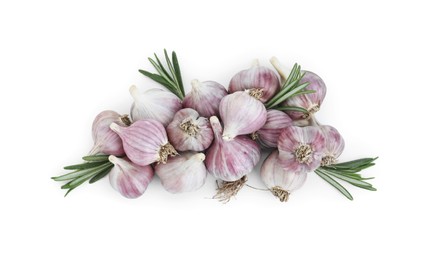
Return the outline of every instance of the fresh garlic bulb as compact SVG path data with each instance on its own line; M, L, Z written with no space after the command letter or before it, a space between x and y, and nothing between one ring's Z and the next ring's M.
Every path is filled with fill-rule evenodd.
M306 114L302 112L292 111L287 112L290 117L294 120L301 119L309 119L314 113L318 112L321 106L326 94L326 86L323 80L316 74L312 72L308 71L302 71L304 74L303 78L300 80L299 85L307 82L310 84L303 90L311 90L315 91L314 93L299 95L290 98L282 104L285 106L295 106L300 107L305 109L309 112ZM277 58L273 57L271 61L272 64L278 72L283 80L285 81L289 74L289 70L288 70L279 62Z
M222 98L228 94L226 89L220 84L216 82L212 81L208 81L200 82L196 79L191 81L192 89L185 97L183 101L183 108L191 108L195 110L202 116L208 118L215 115L219 115L219 105Z
M270 148L276 148L278 144L278 140L281 133L283 129L294 124L291 119L287 114L283 112L278 110L271 109L267 111L267 119L265 125L253 134L253 138L256 138L263 147Z
M230 82L228 90L229 93L233 93L237 91L241 91L248 90L250 95L258 99L264 103L271 99L278 91L280 88L280 83L277 74L267 67L261 66L260 67L257 61L250 69L240 71L240 72L233 76Z
M279 153L276 149L267 157L262 166L260 172L261 178L264 183L270 190L275 196L279 198L282 203L288 200L290 194L295 190L300 188L305 182L307 177L307 173L301 172L295 172L284 170L282 166L278 162L278 157Z
M92 136L94 141L94 145L90 153L91 155L101 153L109 155L114 155L119 156L124 154L124 151L121 139L117 134L110 129L110 123L116 123L122 126L127 126L128 122L127 116L123 116L113 111L108 110L102 112L97 115L93 122L92 129Z
M319 167L322 159L325 145L325 138L318 126L308 126L304 127L290 126L283 130L279 138L278 143L279 157L278 161L285 171L299 173L305 173L313 171Z
M175 193L188 192L198 190L205 182L207 171L204 162L205 156L203 153L187 152L186 153L182 153L178 156L169 159L166 164L159 164L155 166L155 172L161 180L163 186L168 192Z
M205 162L208 172L217 178L229 182L238 180L247 174L251 172L260 159L260 149L257 143L255 142L247 136L238 136L229 140L222 139L222 127L217 117L214 116L210 118L210 123L214 132L214 141L207 151Z
M252 97L248 93L241 91L225 96L221 101L219 109L221 119L224 125L223 138L229 140L234 138L239 135L243 135L250 134L260 129L265 124L267 116L266 108L263 103Z
M176 113L172 122L168 126L166 130L170 141L176 150L181 151L202 151L208 148L213 140L213 132L210 126L209 119L199 116L198 112L190 108L186 108L180 110Z
M142 120L134 122L130 127L123 127L113 123L109 127L119 135L123 142L123 147L128 158L137 165L145 166L155 162L162 163L166 163L168 156L173 156L177 155L177 152L172 145L168 142L168 138L165 130L162 124L155 120L147 119L149 120Z
M113 169L109 172L109 179L112 187L116 190L123 196L127 198L136 198L140 196L144 193L152 179L154 175L153 169L149 166L139 166L134 164L127 159L118 158L112 155L108 158L114 165Z
M327 166L333 164L337 162L337 158L342 154L345 145L344 140L338 131L334 127L327 125L323 125L325 126L320 126L321 130L324 135L325 139L325 144L323 156L321 161L321 165L323 166Z
M142 93L138 90L136 86L130 86L130 93L134 100L134 102L131 108L131 115L132 121L135 121L147 119L153 119L158 121L162 123L165 128L172 120L176 112L182 108L181 100L177 96L170 92L160 89L153 88L146 91Z

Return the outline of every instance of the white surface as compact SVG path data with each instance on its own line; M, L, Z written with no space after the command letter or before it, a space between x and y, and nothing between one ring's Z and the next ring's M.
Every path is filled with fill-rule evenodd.
M1 1L0 6L0 105L2 113L1 170L0 259L248 259L388 259L396 257L414 259L431 259L430 242L431 227L430 198L430 128L426 123L430 116L431 23L430 9L426 1L362 1L355 3L344 1L221 1L198 1L108 2L75 1L68 3L57 1ZM377 166L363 173L377 178L371 182L380 190L371 192L349 187L356 200L349 201L312 173L304 187L292 196L288 203L282 204L269 193L244 188L234 201L224 205L209 199L214 193L213 179L209 178L205 188L193 194L172 195L164 191L156 178L142 198L135 200L124 199L111 189L107 179L93 185L83 185L65 198L59 184L49 178L62 173L62 166L75 163L91 148L90 123L99 111L109 108L127 114L131 100L128 93L129 85L135 84L142 88L157 86L136 72L139 68L152 69L146 59L155 52L161 55L163 48L177 51L186 83L194 78L216 80L226 85L234 73L247 67L254 57L266 64L273 54L288 65L298 62L305 68L323 76L329 93L317 118L338 128L346 139L346 149L341 159L347 160L368 156L380 156ZM262 188L258 179L252 176L251 184Z

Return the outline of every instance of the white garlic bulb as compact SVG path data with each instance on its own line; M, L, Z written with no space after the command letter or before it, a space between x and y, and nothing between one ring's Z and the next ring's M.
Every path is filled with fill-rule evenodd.
M140 166L133 163L125 158L118 158L112 155L108 158L114 165L113 169L109 172L109 179L112 187L116 190L123 196L127 198L136 198L140 196L144 193L152 179L154 174L153 169L149 166Z
M153 88L146 91L142 93L138 90L136 86L130 86L130 93L134 100L130 113L132 121L136 121L146 119L153 119L158 121L162 123L166 127L172 120L176 112L182 108L181 100L177 96L170 92L160 89Z
M325 144L323 154L323 156L321 160L321 164L322 166L326 166L337 163L337 158L342 154L345 145L344 140L339 132L334 127L327 125L322 125L324 126L320 126L321 132L323 133L325 140Z
M197 111L200 115L208 118L215 115L219 115L219 105L222 98L228 94L226 89L222 85L218 83L213 81L208 81L200 82L195 79L191 81L192 89L185 97L183 101L183 107L187 108L191 108Z
M283 129L293 124L291 118L285 113L279 110L269 109L267 112L267 119L265 125L252 135L257 139L262 146L266 148L276 148L278 144L278 140L281 133Z
M210 126L209 119L199 116L198 112L190 108L186 108L180 110L176 113L172 122L168 126L166 130L170 141L176 150L181 151L202 151L208 148L213 140L213 132Z
M237 136L242 135L250 134L260 129L265 124L267 116L266 109L262 102L252 97L247 93L243 91L239 91L225 96L221 101L219 109L221 119L224 125L223 138L227 140L231 140Z
M205 164L210 174L221 180L230 182L239 180L244 176L252 171L254 167L258 162L260 158L260 150L259 145L247 136L238 136L229 140L222 139L222 127L217 117L214 116L209 119L214 132L214 139L213 143L206 152L206 157Z
M163 187L168 191L172 193L177 193L195 191L204 185L207 174L207 171L203 161L205 160L205 155L202 153L187 152L179 154L181 155L169 159L166 164L159 164L155 166L155 172L161 180Z
M295 190L299 189L305 182L307 177L307 173L301 172L295 172L287 170L284 170L282 166L278 162L278 152L279 151L275 150L267 157L262 166L260 172L261 178L264 183L270 190L275 196L279 198L281 202L287 201L290 194Z

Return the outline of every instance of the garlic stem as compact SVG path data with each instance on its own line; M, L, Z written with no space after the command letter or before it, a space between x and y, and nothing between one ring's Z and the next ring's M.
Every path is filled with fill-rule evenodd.
M251 66L252 67L258 67L260 65L259 60L260 59L254 59L253 61L252 59Z
M287 76L286 71L287 71L277 58L273 56L270 60L270 62L272 65L277 71L281 77L282 78L282 82L285 82L288 77L288 74Z
M201 82L199 80L195 79L194 79L191 81L192 89L196 91L197 90L200 88L201 84Z
M120 126L115 123L111 123L110 125L110 129L117 133L120 132Z
M137 87L134 85L132 85L129 89L129 91L134 100L138 100L139 95L139 91Z

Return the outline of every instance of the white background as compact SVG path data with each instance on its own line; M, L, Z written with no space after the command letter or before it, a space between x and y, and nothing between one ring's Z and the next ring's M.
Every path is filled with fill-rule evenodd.
M426 1L231 1L99 1L0 1L0 107L2 113L0 143L1 170L0 259L248 259L388 259L396 257L415 259L431 259L431 213L430 128L427 124L430 118L431 60L431 10ZM80 162L80 157L89 151L92 145L90 129L93 118L100 110L111 109L127 114L131 101L127 88L133 84L145 88L158 86L138 73L139 68L151 70L147 58L155 52L162 54L163 48L177 51L187 84L194 78L219 81L226 86L232 74L249 66L252 58L259 58L265 65L273 54L290 67L295 62L322 76L328 86L328 94L318 117L320 121L337 127L346 140L346 149L340 160L348 160L370 156L380 156L376 166L364 172L365 176L375 176L373 183L379 191L371 192L347 186L356 199L349 201L314 174L310 175L304 187L292 195L288 203L281 203L269 193L244 188L234 200L225 205L210 199L215 187L213 178L209 178L205 187L196 193L172 195L164 191L156 177L142 198L128 201L111 189L107 178L93 185L83 185L64 198L62 189L49 177L61 174L64 165ZM263 188L254 171L249 184Z

